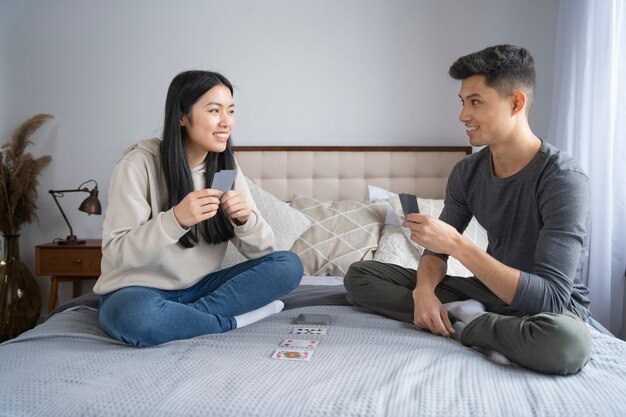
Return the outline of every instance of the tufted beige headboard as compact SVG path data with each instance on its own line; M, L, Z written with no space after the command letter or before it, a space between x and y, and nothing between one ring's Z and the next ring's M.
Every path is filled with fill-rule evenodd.
M412 193L422 198L443 198L448 177L454 164L472 152L470 147L308 147L244 146L235 148L235 155L245 175L253 179L261 187L282 200L289 201L296 194L327 200L367 200L367 184L375 185L397 193Z

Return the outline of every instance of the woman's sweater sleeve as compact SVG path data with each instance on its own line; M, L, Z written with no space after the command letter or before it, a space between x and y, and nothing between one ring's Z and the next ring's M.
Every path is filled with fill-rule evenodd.
M103 225L103 256L107 256L109 264L119 271L136 268L158 263L160 255L165 248L176 243L189 230L180 226L176 220L173 212L173 208L165 212L156 212L150 200L158 197L149 195L151 189L149 181L156 181L150 178L145 167L135 164L132 160L122 159L116 166L111 178L109 193L108 204Z

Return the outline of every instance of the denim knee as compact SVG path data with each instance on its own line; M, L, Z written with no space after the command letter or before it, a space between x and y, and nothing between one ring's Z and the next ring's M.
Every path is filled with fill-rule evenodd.
M186 339L206 334L221 333L235 328L236 324L235 320L230 316L215 314L207 314L191 308L187 305L166 299L163 295L164 291L151 288L133 287L128 287L104 296L101 305L98 316L101 327L112 337L129 345L139 347L154 346L174 340Z
M270 255L272 259L276 264L277 272L276 276L280 276L286 291L289 292L296 288L300 283L304 272L301 260L294 252L288 251L276 251Z
M137 298L133 287L127 287L106 295L102 297L98 312L98 320L101 327L107 334L117 340L133 346L142 346L141 340L143 334L147 333L146 327L150 324L142 319L145 315L138 311L138 305L143 307L142 303L137 304Z

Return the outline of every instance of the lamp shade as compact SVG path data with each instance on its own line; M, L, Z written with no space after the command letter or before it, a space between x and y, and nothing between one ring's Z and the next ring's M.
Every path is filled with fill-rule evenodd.
M102 211L101 204L98 198L98 190L99 189L95 188L90 192L90 196L83 201L79 207L79 210L86 213L90 215L93 214L100 215Z

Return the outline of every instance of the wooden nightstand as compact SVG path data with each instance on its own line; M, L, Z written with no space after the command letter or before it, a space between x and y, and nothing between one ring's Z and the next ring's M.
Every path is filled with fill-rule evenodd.
M52 242L36 246L36 275L51 275L51 281L50 295L48 309L48 314L54 309L57 303L58 283L70 281L73 282L73 296L78 297L80 290L80 280L98 278L100 275L100 264L102 255L101 250L101 240L87 240L85 244L79 245L59 245Z

